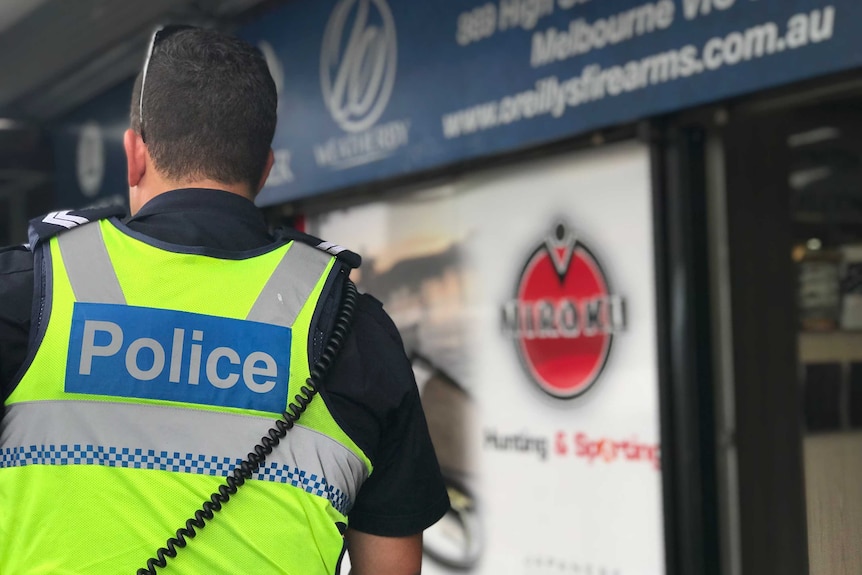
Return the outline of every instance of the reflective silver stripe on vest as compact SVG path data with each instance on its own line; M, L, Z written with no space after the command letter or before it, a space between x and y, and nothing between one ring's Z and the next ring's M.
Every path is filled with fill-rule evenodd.
M247 454L273 424L268 418L174 407L88 401L38 401L7 405L0 440L0 468L38 464L49 465L85 464L172 471L225 477ZM328 499L339 512L347 514L368 472L361 459L349 449L324 434L297 424L266 460L256 479L292 484L308 492Z
M124 304L126 301L103 239L100 226L97 222L73 229L58 236L59 247L76 300L82 302Z
M332 258L329 254L295 240L270 277L248 314L247 320L269 323L287 327L291 327L323 274Z

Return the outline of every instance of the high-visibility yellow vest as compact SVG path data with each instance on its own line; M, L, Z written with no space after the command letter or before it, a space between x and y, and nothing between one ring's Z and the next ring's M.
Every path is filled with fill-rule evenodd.
M294 240L241 259L213 257L175 246L152 245L134 237L109 219L65 231L44 245L44 293L40 340L28 368L6 402L0 437L0 575L93 575L134 574L202 505L267 432L309 376L310 331L339 264L330 254ZM318 396L261 468L160 574L256 574L329 575L337 572L350 507L373 465L335 420Z

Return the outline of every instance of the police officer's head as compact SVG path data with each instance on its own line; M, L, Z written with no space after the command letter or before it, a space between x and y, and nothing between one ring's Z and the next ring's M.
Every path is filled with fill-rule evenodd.
M259 190L272 164L271 144L275 129L277 100L276 89L264 58L258 50L240 39L213 30L190 28L167 27L155 34L147 62L136 80L131 106L131 128L124 137L128 161L132 214L152 197L166 189L204 182L220 184L220 188L239 192L252 198Z

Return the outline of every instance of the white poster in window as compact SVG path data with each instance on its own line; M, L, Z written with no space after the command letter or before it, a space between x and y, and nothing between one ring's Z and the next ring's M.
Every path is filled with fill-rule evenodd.
M664 543L660 463L656 308L652 205L648 148L638 144L624 144L476 173L433 188L393 195L386 200L309 217L309 232L359 252L365 259L357 278L360 288L380 298L399 328L413 361L435 447L450 488L453 512L426 532L424 573L632 575L664 574Z

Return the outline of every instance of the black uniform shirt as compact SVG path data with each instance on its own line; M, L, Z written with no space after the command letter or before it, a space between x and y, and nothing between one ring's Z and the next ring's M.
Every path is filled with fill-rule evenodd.
M439 519L448 509L448 499L430 439L410 365L397 330L379 302L370 296L362 295L358 300L350 335L315 401L324 400L334 418L372 461L375 470L362 487L349 515L351 527L363 532L385 536L404 536L418 533ZM243 252L266 246L274 241L259 210L249 201L231 193L214 190L187 189L172 191L154 198L125 223L131 230L162 242L230 252ZM33 254L24 246L0 249L0 398L5 402L27 355L33 302Z

